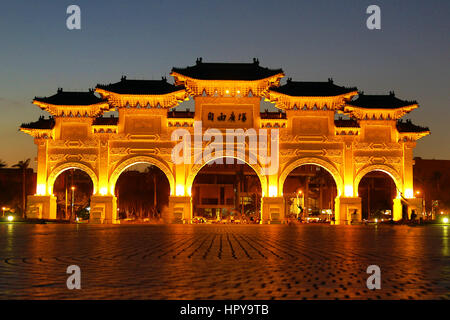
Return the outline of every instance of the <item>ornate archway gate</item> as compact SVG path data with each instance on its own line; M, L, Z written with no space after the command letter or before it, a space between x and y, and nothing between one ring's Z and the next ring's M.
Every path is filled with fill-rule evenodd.
M169 211L173 213L173 222L189 223L192 219L191 188L195 175L203 165L199 161L207 148L232 144L233 154L222 155L247 162L251 154L257 160L251 165L257 172L261 182L262 192L261 219L263 223L281 223L285 221L284 214L283 183L292 170L304 164L315 164L327 170L335 180L338 194L335 200L335 218L337 224L346 224L352 219L361 217L361 201L357 193L359 181L366 173L376 170L386 172L394 179L398 194L394 202L394 221L402 218L402 200L412 208L418 203L414 197L412 169L413 163L413 149L418 139L428 134L430 130L399 119L418 106L417 102L400 100L392 93L385 95L365 95L352 88L338 86L330 79L324 82L299 82L288 79L284 85L279 84L284 75L283 70L263 68L256 59L251 63L205 63L199 58L194 66L171 69L176 84L170 84L165 80L129 80L122 76L121 82L105 85L97 85L95 92L67 92L60 89L51 97L35 98L33 103L50 113L53 117L22 125L20 130L33 136L38 147L37 164L37 193L29 198L28 217L56 219L56 199L52 193L53 183L58 174L69 168L78 168L88 173L94 182L94 193L91 199L91 223L114 223L118 221L114 190L117 179L121 172L135 163L149 163L158 167L166 174L170 184ZM200 122L202 135L210 128L223 135L229 129L258 130L267 128L269 137L273 135L271 130L279 130L279 149L276 170L268 173L263 170L270 165L259 153L260 143L256 147L247 141L202 141L196 145L193 135ZM171 155L174 147L180 142L172 140L173 132L185 132L184 142L193 147L183 163L175 163ZM172 109L191 96L195 102L195 111L177 111ZM259 112L262 98L274 103L279 112ZM117 110L119 117L102 117L103 112ZM336 119L336 113L344 113L347 119Z

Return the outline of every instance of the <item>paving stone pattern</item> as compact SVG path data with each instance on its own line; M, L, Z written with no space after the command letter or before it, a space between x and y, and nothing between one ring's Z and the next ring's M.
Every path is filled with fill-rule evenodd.
M0 299L296 299L450 299L449 226L368 226L284 225L56 225L1 224L0 229ZM81 290L68 290L66 268L73 263L81 268ZM381 269L381 290L369 290L365 284L369 275L365 272L369 265L378 265Z

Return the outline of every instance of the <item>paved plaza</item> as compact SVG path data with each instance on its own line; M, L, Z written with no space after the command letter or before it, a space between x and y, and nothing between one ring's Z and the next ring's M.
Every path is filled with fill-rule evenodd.
M450 299L449 226L373 226L285 225L82 225L56 224L50 225L0 224L0 299L299 299ZM366 272L368 265L378 265L381 269L381 290L367 290L366 280L369 276ZM74 264L81 268L81 290L68 290L66 268Z

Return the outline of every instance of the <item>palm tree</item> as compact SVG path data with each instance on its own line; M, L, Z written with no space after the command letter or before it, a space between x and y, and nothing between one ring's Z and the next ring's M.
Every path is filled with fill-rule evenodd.
M26 217L26 171L29 166L30 160L29 158L24 161L20 161L16 164L15 164L11 167L16 167L20 169L22 172L22 215L25 219Z
M2 160L0 160L0 168L3 168L7 166L6 162L5 162Z
M434 186L435 184L438 196L440 195L441 187L440 189L441 184L442 172L438 171L434 171L430 179Z

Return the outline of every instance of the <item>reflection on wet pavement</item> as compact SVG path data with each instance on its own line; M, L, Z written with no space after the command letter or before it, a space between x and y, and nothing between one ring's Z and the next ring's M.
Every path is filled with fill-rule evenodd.
M255 225L132 225L124 226L110 225L36 225L4 224L0 227L0 299L242 299L448 299L450 294L449 226L408 227L402 226ZM68 290L66 286L66 268L73 263L81 268L81 290ZM381 269L381 290L369 291L366 286L367 275L366 270L369 265L378 265Z

